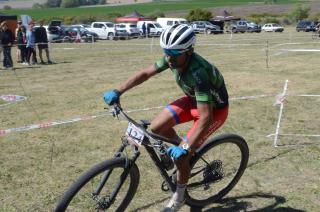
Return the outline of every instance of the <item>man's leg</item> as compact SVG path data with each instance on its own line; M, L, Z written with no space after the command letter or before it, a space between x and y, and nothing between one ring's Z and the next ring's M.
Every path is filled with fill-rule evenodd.
M166 108L160 113L159 113L157 117L152 121L151 126L151 131L157 134L161 135L170 139L175 140L179 143L181 139L180 138L177 134L173 127L177 124L176 121L169 110Z
M41 47L37 49L39 50L39 56L41 64L45 64L44 63L42 52L43 49Z
M48 64L52 64L52 61L50 59L49 49L47 47L45 50Z

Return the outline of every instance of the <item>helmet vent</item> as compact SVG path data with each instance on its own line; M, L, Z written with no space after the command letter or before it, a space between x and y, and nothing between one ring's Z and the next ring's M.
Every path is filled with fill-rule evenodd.
M194 33L190 33L189 35L180 42L180 45L187 43L191 38L195 36L195 34Z
M172 41L172 43L173 43L177 42L175 41L189 28L186 26L182 28L176 35Z

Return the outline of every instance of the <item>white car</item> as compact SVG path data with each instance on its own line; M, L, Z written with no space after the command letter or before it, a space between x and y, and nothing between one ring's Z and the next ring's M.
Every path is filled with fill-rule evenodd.
M264 25L263 25L261 29L266 32L283 32L284 30L284 28L283 27L276 23L268 23Z
M92 22L91 25L91 27L89 31L93 32L97 34L98 34L99 39L106 39L113 40L115 36L116 32L115 31L114 23L110 22Z
M132 23L118 23L120 24L116 24L116 28L118 29L122 29L126 30L129 36L132 37L138 37L140 36L140 32L138 28L137 29L137 25Z

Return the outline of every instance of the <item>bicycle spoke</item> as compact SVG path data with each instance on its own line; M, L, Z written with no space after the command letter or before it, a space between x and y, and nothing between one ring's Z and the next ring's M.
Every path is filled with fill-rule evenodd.
M72 200L69 205L68 210L73 211L92 211L93 209L97 211L106 209L110 207L111 204L111 208L116 208L120 205L124 198L128 190L130 180L128 177L118 193L116 198L111 199L112 195L116 189L116 185L119 185L120 181L119 177L124 170L121 166L120 168L115 168L111 170L108 170L110 175L108 176L108 180L106 181L98 194L94 193L101 182L105 176L106 171L98 175L93 178L84 186L82 188L78 193Z
M222 190L231 183L237 173L241 162L242 154L239 147L233 143L226 142L216 146L210 149L201 156L198 160L195 165L192 169L187 187L188 195L194 197L199 200L205 200L215 195L218 195L221 190Z

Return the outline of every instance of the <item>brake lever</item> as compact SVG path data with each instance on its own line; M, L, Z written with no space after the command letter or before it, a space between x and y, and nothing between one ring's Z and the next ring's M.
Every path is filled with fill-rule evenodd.
M104 109L108 109L110 113L111 113L114 118L116 117L119 121L119 116L121 109L120 105L118 104L117 104L111 109L107 107L104 107Z

